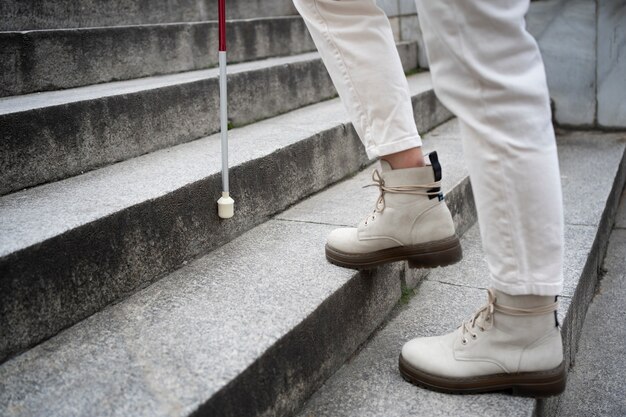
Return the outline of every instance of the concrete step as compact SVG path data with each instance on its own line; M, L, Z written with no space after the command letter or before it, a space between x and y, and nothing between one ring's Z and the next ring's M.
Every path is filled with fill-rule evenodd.
M359 272L333 266L325 261L323 249L327 233L338 225L353 224L370 211L378 194L374 188L361 189L372 180L369 168L352 178L320 193L117 304L109 307L42 344L0 366L0 414L8 416L125 416L179 416L202 415L216 416L289 415L332 373L377 326L398 301L404 281L415 281L425 273L420 270L407 270L405 263L397 263L369 272ZM444 165L444 185L459 231L467 229L474 221L471 190L461 159L457 124L453 121L438 128L424 138L426 148L436 148Z
M0 360L51 336L60 330L94 313L110 303L176 269L183 263L220 246L305 197L355 172L369 162L339 100L334 99L230 131L231 192L236 201L236 216L228 221L220 221L216 214L216 201L221 191L221 160L219 134L132 159L75 177L0 197ZM428 72L409 76L416 120L420 131L424 132L450 118L450 113L435 99Z
M147 2L140 0L83 0L79 2L64 0L49 0L44 3L28 2L20 0L4 0L0 5L0 31L11 31L113 26L216 20L218 11L217 2L210 0L158 0ZM227 16L231 19L243 19L276 16L297 15L292 0L227 0Z
M217 68L141 79L108 83L59 91L0 98L0 173L0 195L27 187L65 178L116 162L202 137L219 130L219 89ZM337 94L317 52L287 57L274 58L229 66L229 119L236 125L242 125L270 117L333 97ZM397 47L409 70L416 67L416 43L402 43Z
M0 32L0 42L3 46L0 85L0 97L18 95L41 91L57 90L119 80L123 80L209 68L217 65L218 35L217 21L206 22L50 30L11 32ZM301 18L297 16L228 21L228 59L230 63L250 61L271 57L298 54L316 49Z
M388 323L316 393L299 413L300 417L383 416L391 417L400 416L514 416L553 415L558 399L538 400L499 394L454 396L437 393L416 387L404 381L398 371L398 356L403 344L414 337L442 334L453 330L477 308L484 304L486 295L485 289L490 286L488 271L483 256L477 225L463 237L464 258L462 262L444 269L434 270L420 283L407 304L396 309ZM565 288L558 313L563 329L566 361L569 365L577 346L585 310L593 294L598 277L599 266L606 248L619 197L626 179L625 134L606 134L594 132L572 132L561 134L558 139L565 205L566 240L565 251Z
M624 191L614 228L611 234L607 252L602 269L603 275L593 299L587 311L583 328L580 336L579 347L571 368L567 387L559 402L557 417L571 417L586 416L603 417L622 416L626 415L626 385L622 384L626 377L626 327L624 323L626 311L626 193Z

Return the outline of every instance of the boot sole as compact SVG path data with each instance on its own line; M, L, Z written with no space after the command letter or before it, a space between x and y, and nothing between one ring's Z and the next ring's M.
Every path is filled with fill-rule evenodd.
M326 257L329 262L338 266L355 269L370 269L387 263L407 260L409 268L432 268L450 265L459 262L462 258L462 249L458 237L455 235L448 238L437 241L408 246L401 246L363 254L352 254L340 251L331 247L327 243L325 249Z
M399 369L402 376L406 381L418 386L439 392L457 394L472 394L499 391L511 391L513 395L542 398L558 395L564 391L566 386L567 374L564 361L554 369L535 372L525 372L513 374L498 374L467 378L450 378L433 375L419 370L413 367L400 355L399 362Z

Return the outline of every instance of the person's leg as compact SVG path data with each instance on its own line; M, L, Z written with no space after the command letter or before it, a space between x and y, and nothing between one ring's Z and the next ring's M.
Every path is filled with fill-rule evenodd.
M436 266L457 262L462 254L450 213L440 191L441 169L435 154L425 159L421 149L421 140L416 128L410 94L388 19L373 0L294 0L295 5L305 22L369 157L380 157L382 168L375 180L381 191L381 197L373 214L361 222L357 228L344 228L333 231L328 237L326 254L329 261L342 266L356 268L368 268L388 262L409 259L411 266ZM424 167L427 162L432 165Z
M399 169L417 167L423 167L425 164L424 160L424 156L422 152L421 147L416 147L407 150L395 153L381 156L381 158L389 163L393 169Z
M354 126L365 147L368 156L372 158L408 150L422 145L414 120L409 88L395 44L389 21L382 10L377 7L374 0L294 0L294 4L304 20Z
M472 182L483 246L494 289L487 305L456 331L445 336L415 339L407 343L402 350L400 368L405 377L413 382L446 391L481 391L507 387L523 390L528 394L551 395L564 389L565 377L562 360L562 344L555 318L555 297L562 290L563 218L559 168L544 68L537 44L525 28L524 18L529 0L452 0L418 1L418 12L425 39L435 90L439 98L460 120L465 155Z

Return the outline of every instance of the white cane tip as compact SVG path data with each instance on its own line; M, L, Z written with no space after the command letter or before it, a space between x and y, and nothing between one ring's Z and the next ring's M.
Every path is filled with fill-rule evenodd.
M227 219L234 216L234 201L227 192L223 192L221 198L217 201L218 207L218 216L223 219Z

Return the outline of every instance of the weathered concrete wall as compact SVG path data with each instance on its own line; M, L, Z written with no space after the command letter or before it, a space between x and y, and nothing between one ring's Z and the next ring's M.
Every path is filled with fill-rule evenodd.
M619 128L626 128L626 0L548 0L532 4L528 19L530 32L537 38L544 58L550 91L556 105L556 120L561 124L580 127Z
M597 124L603 127L626 127L626 0L598 0L597 66Z
M389 18L396 41L418 41L418 66L427 70L428 64L420 26L418 20L415 0L377 0L377 4L383 9Z
M528 28L538 41L544 60L550 93L556 105L555 119L561 124L576 126L594 126L596 117L596 30L595 1L587 0L551 0L533 3L527 18L529 22Z

